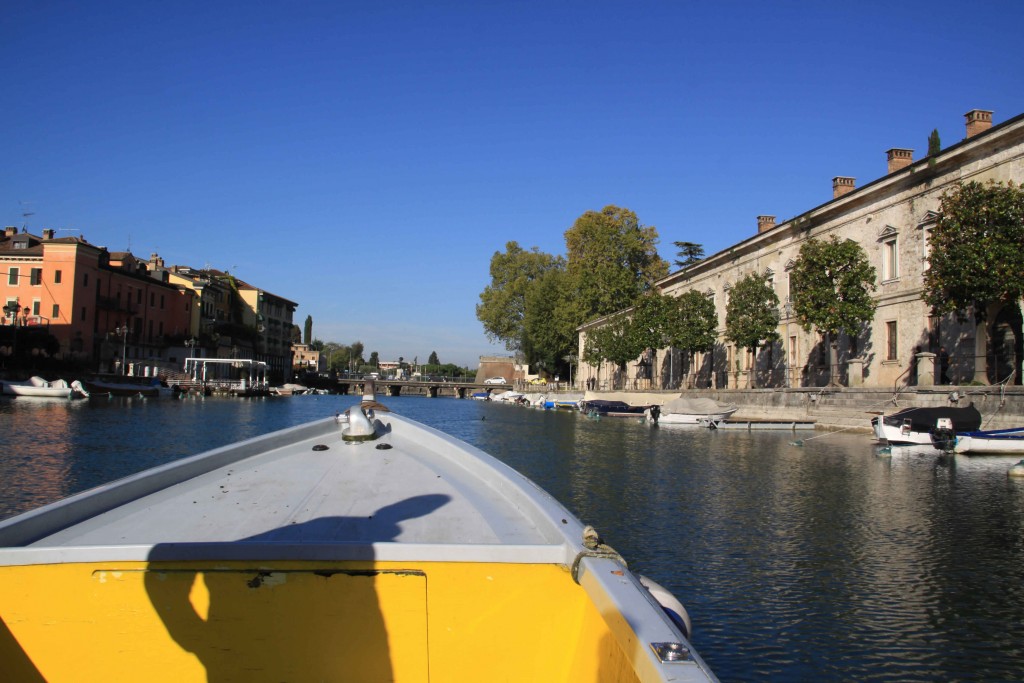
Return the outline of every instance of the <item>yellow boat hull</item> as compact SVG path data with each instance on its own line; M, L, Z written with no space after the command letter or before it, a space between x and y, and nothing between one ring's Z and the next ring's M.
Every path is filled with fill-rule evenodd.
M553 565L453 562L289 562L104 562L0 567L0 657L11 680L84 681L497 681L639 681L628 651L636 646L619 614L606 620L565 567Z

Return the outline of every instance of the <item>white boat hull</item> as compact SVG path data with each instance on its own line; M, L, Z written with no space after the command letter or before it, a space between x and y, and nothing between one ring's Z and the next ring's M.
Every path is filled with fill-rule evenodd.
M65 380L58 380L49 382L39 377L33 377L29 380L24 382L12 382L6 381L2 383L2 394L23 397L46 398L59 398L68 399L88 395L80 383L76 381L69 385Z
M712 414L692 414L670 413L661 413L658 419L659 424L687 424L707 426L710 422L718 422L726 419L738 410L734 409Z
M986 454L1007 455L1024 454L1024 429L1020 429L982 435L976 434L957 434L954 452L964 454Z
M927 432L920 432L889 425L880 420L874 426L875 434L879 441L886 442L891 445L921 445L932 446L931 435Z

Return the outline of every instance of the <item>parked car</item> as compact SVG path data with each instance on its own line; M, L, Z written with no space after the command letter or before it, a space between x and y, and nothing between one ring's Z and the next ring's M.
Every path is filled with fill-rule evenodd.
M529 380L529 384L534 385L545 385L549 383L548 380L540 377Z
M508 383L504 377L492 377L485 380L483 384L490 385L504 385Z

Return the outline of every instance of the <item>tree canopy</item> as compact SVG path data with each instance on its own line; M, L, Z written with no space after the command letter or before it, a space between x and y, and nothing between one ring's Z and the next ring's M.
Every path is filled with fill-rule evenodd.
M492 341L501 341L509 351L520 351L524 342L524 321L527 293L533 283L548 271L564 267L564 261L560 258L539 251L537 246L525 251L516 241L508 241L505 252L495 252L490 263L491 282L480 295L480 302L475 309L477 317L483 325L486 336Z
M438 356L435 350L430 353L427 363L431 365L439 365L440 363Z
M765 275L751 273L737 282L729 293L729 299L726 309L726 325L725 338L739 346L755 352L762 343L775 341L779 338L778 327L780 319L778 296Z
M925 300L936 313L956 312L962 321L966 317L968 309L972 309L977 317L983 318L988 304L1002 302L1019 308L1019 301L1024 294L1024 189L1014 184L971 182L963 183L944 193L940 201L940 215L930 235L929 267L925 274Z
M677 300L654 291L650 291L641 295L632 309L615 317L606 325L593 329L588 333L584 353L584 361L594 366L605 360L615 363L622 370L628 362L636 359L649 349L663 348L671 342L680 312Z
M565 234L567 257L568 285L573 291L571 317L577 325L597 317L610 314L633 306L640 294L651 288L654 282L668 274L668 263L657 255L658 232L655 227L641 225L635 213L627 209L610 205L599 211L588 211L579 217Z
M552 374L557 374L564 363L564 358L574 346L576 324L568 316L569 309L568 290L566 283L567 275L564 269L553 269L543 274L527 292L524 320L524 343L521 350L529 363L543 369Z
M804 330L816 329L834 340L841 331L855 337L863 323L870 321L874 316L875 304L871 294L875 289L875 268L869 264L866 254L860 245L849 239L841 241L834 236L827 240L809 239L801 247L797 261L790 274L792 284L794 313Z
M676 241L672 243L677 249L677 257L674 263L675 266L683 268L698 262L704 259L704 250L702 245L690 242L682 241Z
M697 291L690 290L675 298L675 313L670 322L668 333L668 344L689 352L702 352L712 349L717 339L717 314L714 303L710 298Z
M312 336L313 320L311 315L307 315L304 323L303 336L303 343L308 346L310 345L312 340Z
M589 364L595 366L606 360L611 362L623 370L628 362L637 358L647 348L634 336L635 328L633 322L627 314L621 314L600 327L593 328L588 332L585 343L583 360Z
M507 242L505 252L494 252L490 266L491 281L481 294L476 313L489 340L502 342L508 350L519 352L530 363L556 374L573 357L577 327L595 318L634 306L642 294L650 289L655 281L668 274L668 264L657 255L657 230L650 226L642 226L633 211L609 205L601 211L589 211L580 216L565 233L567 258L541 253L537 247L525 251L516 241Z

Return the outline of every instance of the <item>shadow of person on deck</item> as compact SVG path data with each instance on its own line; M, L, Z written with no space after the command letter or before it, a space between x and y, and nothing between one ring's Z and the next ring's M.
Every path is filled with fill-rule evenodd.
M430 514L450 501L449 496L434 494L413 497L384 507L368 517L324 517L272 529L248 538L220 543L172 543L153 546L144 578L147 595L172 639L205 667L208 681L294 681L311 680L390 681L395 678L392 662L426 675L426 576L420 571L376 569L372 544L396 539L401 533L400 522ZM153 663L164 674L194 674L194 663L156 646ZM404 606L399 616L389 614L386 628L380 599L385 595ZM306 560L300 566L292 560Z

